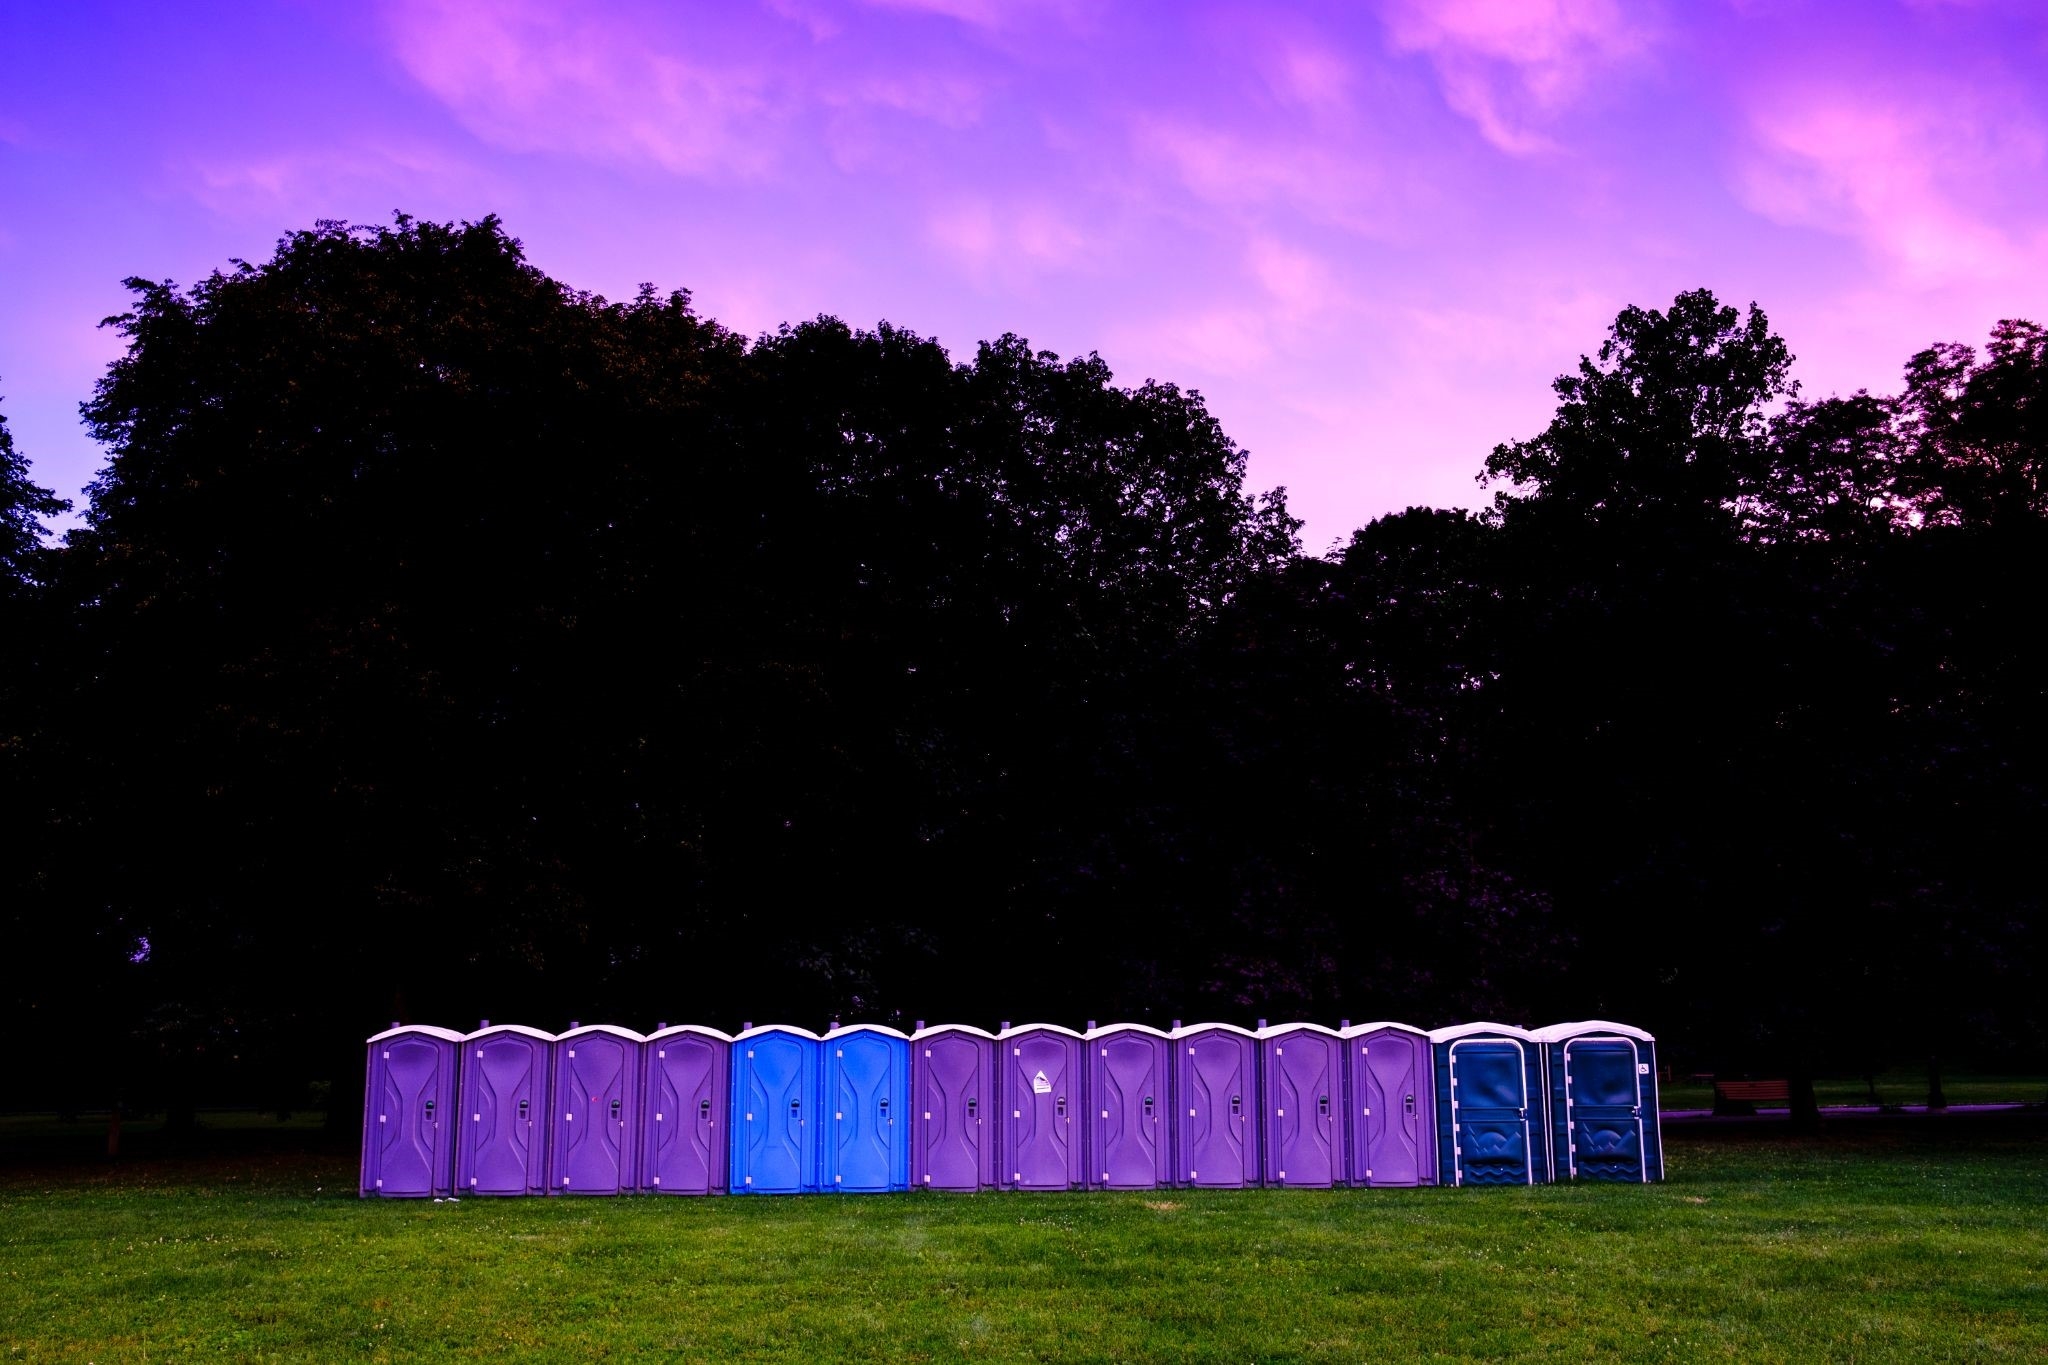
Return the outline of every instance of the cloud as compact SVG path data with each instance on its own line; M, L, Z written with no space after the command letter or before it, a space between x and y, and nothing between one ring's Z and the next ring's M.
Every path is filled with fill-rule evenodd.
M775 160L780 109L765 70L746 61L717 59L713 52L687 58L664 49L655 15L516 0L484 4L456 0L429 0L390 8L389 25L399 61L413 78L442 101L479 138L514 150L567 152L627 163L648 163L678 174L760 175Z
M1511 154L1523 156L1556 150L1542 125L1581 96L1599 73L1642 55L1652 43L1639 6L1626 7L1617 0L1389 0L1382 14L1394 50L1428 56L1449 105L1474 123L1489 143Z
M385 146L360 145L302 151L285 151L239 159L201 158L190 164L188 185L195 199L222 216L265 222L309 222L317 218L340 216L374 192L381 202L407 202L422 189L440 192L461 190L483 199L495 198L484 177L462 161L420 143Z
M1795 89L1765 100L1752 113L1753 146L1738 174L1737 189L1750 208L1778 222L1851 236L1916 285L1968 279L2022 278L2043 268L2048 199L2040 189L2048 137L2020 100L1962 87L1906 91L1892 90Z
M1135 139L1140 160L1163 165L1195 196L1214 205L1245 209L1280 203L1316 221L1372 233L1383 224L1372 203L1379 179L1366 159L1327 141L1233 133L1203 125L1160 118L1146 118L1139 122Z
M984 283L1001 282L1013 284L1029 275L1074 268L1093 258L1097 245L1060 213L1043 203L1000 203L984 198L956 200L930 213L926 223L926 238L966 274Z

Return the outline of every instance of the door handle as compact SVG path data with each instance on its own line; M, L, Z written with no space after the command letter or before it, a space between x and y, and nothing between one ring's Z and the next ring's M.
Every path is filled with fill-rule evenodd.
M1242 1117L1242 1099L1240 1095L1232 1095L1230 1103L1233 1117Z
M886 1124L888 1121L889 1101L887 1096L883 1096L878 1099L879 1116L882 1122Z
M1143 1098L1143 1109L1144 1117L1149 1121L1153 1119L1154 1115L1154 1099L1150 1095Z
M966 1108L967 1114L970 1119L977 1119L978 1098L971 1097L966 1100Z
M704 1099L699 1101L699 1114L700 1122L709 1123L710 1119L711 1105L709 1099Z
M1064 1095L1056 1097L1056 1113L1059 1118L1065 1119L1067 1115L1067 1102Z
M518 1116L521 1121L528 1121L528 1116L529 1100L523 1098L518 1101Z
M1319 1097L1318 1108L1320 1117L1327 1118L1330 1112L1330 1102L1328 1094L1324 1094Z
M1412 1116L1415 1112L1415 1097L1413 1093L1408 1093L1405 1098L1405 1110L1406 1114Z
M615 1122L620 1120L622 1100L615 1098L610 1101L610 1113L611 1119Z

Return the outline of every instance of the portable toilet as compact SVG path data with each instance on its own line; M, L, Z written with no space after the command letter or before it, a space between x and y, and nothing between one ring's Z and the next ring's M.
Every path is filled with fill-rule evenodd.
M732 1042L729 1192L736 1194L804 1193L818 1190L819 1144L813 1116L821 1111L821 1037L796 1026L771 1025L743 1030Z
M995 1115L994 1084L995 1035L965 1024L920 1027L911 1037L913 1089L911 1160L913 1183L924 1188L969 1192L995 1186L999 1132L986 1121Z
M1261 1074L1263 1174L1268 1185L1325 1188L1345 1182L1348 1174L1344 1155L1345 1107L1343 1092L1346 1047L1338 1031L1318 1024L1297 1022L1264 1028L1259 1033Z
M831 1029L823 1038L824 1109L828 1125L822 1141L820 1188L825 1191L879 1193L909 1189L912 1128L910 1121L911 1051L908 1035L881 1025L856 1025Z
M457 1052L463 1035L444 1028L396 1025L367 1039L365 1107L359 1195L387 1197L445 1197L453 1192L454 1134L449 1118L456 1095Z
M1510 1025L1481 1022L1437 1030L1429 1034L1437 1083L1439 1169L1450 1184L1535 1184L1550 1180L1542 1046L1530 1032Z
M1171 1035L1175 1059L1176 1183L1200 1187L1255 1187L1260 1177L1260 1129L1258 1111L1259 1038L1254 1032L1225 1023L1203 1023L1175 1028Z
M1087 1127L1085 1145L1087 1182L1092 1189L1149 1189L1173 1184L1171 1089L1173 1046L1170 1033L1141 1024L1121 1024L1089 1029L1085 1035Z
M520 1025L491 1026L487 1023L461 1039L461 1104L458 1111L457 1188L467 1194L498 1196L540 1195L547 1191L548 1117L551 1111L550 1083L554 1035Z
M697 1024L659 1028L643 1044L641 1116L640 1189L654 1193L678 1195L722 1194L726 1187L730 1034Z
M1346 1027L1341 1030L1348 1062L1346 1141L1350 1183L1363 1186L1416 1186L1437 1184L1437 1169L1434 1072L1428 1034L1406 1024L1382 1021Z
M1084 1035L1058 1025L1032 1024L1003 1029L997 1036L997 1077L1000 1105L1003 1116L998 1175L1001 1188L1021 1190L1067 1190L1085 1185L1085 1125L1077 1126L1085 1084L1082 1054Z
M1556 1175L1569 1179L1647 1182L1663 1179L1657 1063L1654 1037L1640 1028L1599 1020L1553 1025L1535 1032L1547 1055L1551 1148Z
M554 1089L549 1148L550 1193L616 1196L636 1189L639 1148L640 1060L646 1038L637 1032L611 1025L574 1026L554 1041Z

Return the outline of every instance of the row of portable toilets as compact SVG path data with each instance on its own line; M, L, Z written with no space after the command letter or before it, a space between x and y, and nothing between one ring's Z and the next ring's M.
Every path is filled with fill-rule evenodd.
M1652 1181L1663 1178L1654 1039L1638 1028L1592 1020L1537 1030L1480 1022L1427 1033L1403 1024L1151 1027L1126 1023L1079 1032L1055 1025L921 1027L910 1036L880 1025L836 1026L822 1036L794 1026L748 1027L735 1037L704 1026L661 1027L651 1036L600 1024L555 1035L511 1024L468 1032L400 1025L369 1039L361 1193L383 1197L854 1192L1020 1190L1537 1184L1562 1179Z

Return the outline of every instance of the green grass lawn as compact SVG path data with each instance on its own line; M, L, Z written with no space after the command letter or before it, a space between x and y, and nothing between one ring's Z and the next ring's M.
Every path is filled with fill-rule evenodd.
M2048 1076L1982 1075L1968 1073L1944 1077L1944 1094L1950 1105L2016 1103L2037 1104L2048 1102ZM1927 1079L1924 1071L1884 1071L1873 1076L1878 1104L1924 1104L1927 1096ZM1815 1079L1815 1095L1821 1107L1870 1105L1871 1084L1861 1077L1828 1077ZM1666 1111L1703 1110L1712 1108L1712 1084L1679 1078L1663 1085L1659 1094Z
M1732 1138L1671 1135L1673 1178L1662 1186L1465 1190L677 1199L360 1202L350 1155L292 1153L251 1141L244 1156L11 1169L0 1175L0 1340L7 1360L485 1357L866 1360L1333 1360L1444 1358L1839 1360L2041 1359L2048 1354L2048 1145L2033 1119L1860 1127L1805 1141L1754 1129Z

